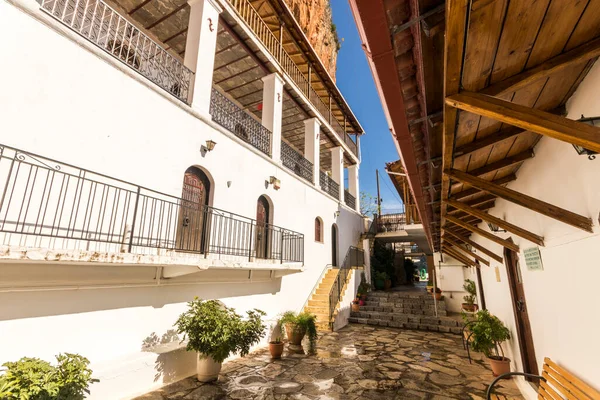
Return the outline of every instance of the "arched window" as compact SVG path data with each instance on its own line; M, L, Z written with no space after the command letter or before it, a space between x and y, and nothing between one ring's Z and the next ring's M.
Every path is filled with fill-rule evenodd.
M322 221L319 217L315 217L315 241L318 242L323 242L323 225Z

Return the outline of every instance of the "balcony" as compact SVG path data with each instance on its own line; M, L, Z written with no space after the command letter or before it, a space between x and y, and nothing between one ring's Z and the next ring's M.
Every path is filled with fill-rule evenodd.
M324 172L320 170L320 185L321 189L333 197L337 199L339 198L339 193L340 187L338 183L334 181L331 177Z
M346 205L353 209L356 209L356 198L347 190L345 190L344 193L344 200Z
M128 253L146 255L165 254L161 251L190 254L201 254L205 257L226 255L240 257L248 261L267 260L274 262L304 262L304 234L261 222L186 199L179 198L33 154L0 145L0 234L5 245L22 245L32 237L36 247L57 248L64 250L94 250L115 253Z
M294 172L298 176L306 180L311 183L313 183L313 164L309 161L301 154L288 144L282 140L281 147L281 160L284 166Z

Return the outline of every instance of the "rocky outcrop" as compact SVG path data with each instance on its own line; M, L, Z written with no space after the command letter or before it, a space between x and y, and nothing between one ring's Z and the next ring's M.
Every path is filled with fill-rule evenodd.
M317 54L333 79L335 79L336 70L337 56L340 45L335 26L332 21L332 14L330 4L330 0L285 0L289 7L293 13L295 18L306 35Z

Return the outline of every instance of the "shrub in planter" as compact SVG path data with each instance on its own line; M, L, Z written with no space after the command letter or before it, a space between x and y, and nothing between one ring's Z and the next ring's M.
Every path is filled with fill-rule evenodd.
M275 359L280 359L282 355L284 348L284 344L280 337L277 337L277 338L269 343L269 350L272 358Z
M510 360L504 354L501 344L505 341L511 338L510 332L506 326L495 316L490 314L487 310L482 310L477 313L475 322L470 327L472 335L471 336L472 341L471 345L474 350L484 353L490 363L494 376L510 372Z
M247 318L244 319L232 309L215 300L204 301L197 298L187 304L189 309L180 315L175 325L179 334L185 334L184 339L188 338L187 350L198 352L197 376L199 381L206 382L216 380L220 371L222 362L232 354L239 353L241 357L247 355L251 346L259 342L264 333L266 327L263 323L262 318L265 314L263 311L255 309L247 312Z
M56 356L57 363L56 367L38 358L23 358L15 362L8 362L2 365L8 370L0 377L0 398L8 400L82 400L89 392L89 386L99 380L92 378L92 370L88 368L89 360L77 354L64 353Z
M463 297L466 303L462 303L462 309L467 312L473 312L477 311L478 307L475 303L476 297L476 287L475 282L467 278L464 282L463 288L468 294Z
M374 276L374 280L376 289L381 290L385 289L385 282L390 279L388 274L384 272L379 271L375 271Z
M436 287L433 295L436 300L441 300L442 296L442 290Z
M304 352L301 342L306 334L308 333L311 351L315 348L317 339L316 320L316 315L307 312L297 313L291 311L287 311L281 317L280 322L286 331L289 343L288 347L291 352L303 354Z

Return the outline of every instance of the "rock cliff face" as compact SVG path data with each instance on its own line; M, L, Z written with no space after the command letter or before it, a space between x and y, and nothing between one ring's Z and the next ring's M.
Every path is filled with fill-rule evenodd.
M296 19L311 43L317 54L329 72L333 79L335 79L336 71L337 56L339 48L339 40L332 21L332 15L330 5L330 0L285 0L292 11Z

